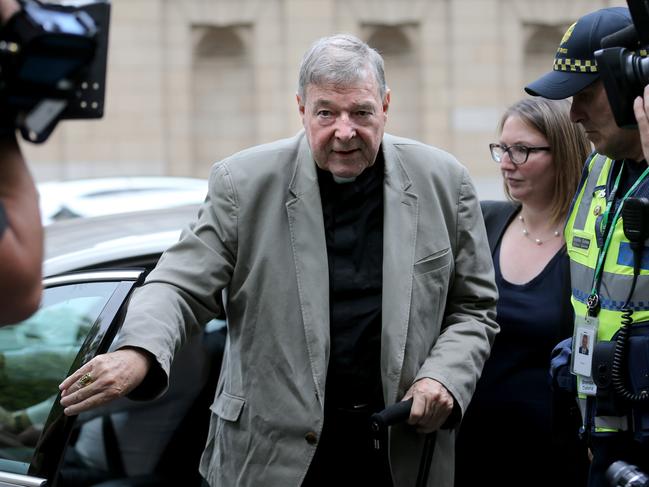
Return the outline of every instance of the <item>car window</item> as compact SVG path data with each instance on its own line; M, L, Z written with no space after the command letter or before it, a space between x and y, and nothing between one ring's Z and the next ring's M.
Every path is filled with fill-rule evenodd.
M0 329L0 470L5 472L26 473L50 411L58 393L58 385L67 375L91 329L118 287L120 282L85 282L46 288L40 309L31 317L23 322Z

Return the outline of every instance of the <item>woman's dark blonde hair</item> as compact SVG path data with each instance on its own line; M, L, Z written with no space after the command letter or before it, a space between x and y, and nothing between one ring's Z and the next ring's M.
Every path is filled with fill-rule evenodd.
M551 151L553 165L555 169L555 189L551 215L554 224L560 224L565 220L570 204L578 186L583 168L587 157L591 151L591 146L581 126L570 121L570 102L566 100L551 100L540 97L524 98L515 103L506 110L501 119L498 126L498 133L501 134L506 120L513 116L517 117L526 124L540 133L546 138ZM513 200L505 183L504 189L508 199Z

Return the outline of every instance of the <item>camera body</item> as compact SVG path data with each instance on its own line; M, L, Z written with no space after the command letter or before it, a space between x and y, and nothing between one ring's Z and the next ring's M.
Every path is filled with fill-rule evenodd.
M24 139L38 144L46 140L60 120L102 118L104 110L105 86L110 8L109 0L84 0L59 4L44 4L37 0L22 0L22 11L12 17L0 31L0 132L19 129Z
M595 56L599 70L617 125L621 127L636 127L636 122L633 110L633 101L638 96L642 96L645 85L649 84L649 57L646 57L649 51L649 6L645 0L626 0L633 20L633 25L612 34L601 40L601 49L595 52Z
M645 58L625 48L607 48L596 52L596 57L607 94L617 125L621 127L633 128L637 125L633 109L633 102L636 96L642 96L644 87L649 81L649 58Z

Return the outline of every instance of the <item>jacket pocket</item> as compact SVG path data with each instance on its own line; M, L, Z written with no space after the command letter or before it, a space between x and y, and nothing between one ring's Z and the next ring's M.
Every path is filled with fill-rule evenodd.
M446 248L429 255L420 260L414 264L414 276L425 274L447 266L450 262L450 248Z
M238 421L245 404L245 399L222 392L210 407L211 411L220 418L226 421L234 422Z
M228 423L234 423L238 421L241 415L245 403L245 399L222 392L217 397L210 407L210 409L213 414L210 423L210 428L205 449L202 456L199 468L200 473L207 479L210 485L219 483L215 480L218 471L222 475L226 452L237 451L239 450L231 448L232 437L225 438Z

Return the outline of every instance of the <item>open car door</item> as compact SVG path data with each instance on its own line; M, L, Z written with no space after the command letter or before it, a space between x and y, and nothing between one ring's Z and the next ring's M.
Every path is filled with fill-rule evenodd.
M144 278L144 270L98 270L56 276L44 280L44 291L40 308L32 317L20 323L0 328L0 487L55 486L58 473L76 418L64 416L60 401L58 385L67 376L97 355L106 352L121 327L128 297Z

